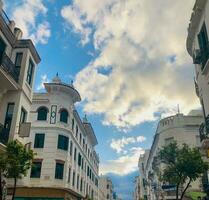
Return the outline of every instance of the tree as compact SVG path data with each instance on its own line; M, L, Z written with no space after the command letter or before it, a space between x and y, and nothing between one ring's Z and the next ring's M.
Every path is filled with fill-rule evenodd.
M1 152L3 153L0 153L0 200L4 199L3 198L3 178L6 171L7 161L5 152Z
M191 148L187 145L185 144L181 147L178 146L176 142L174 142L162 148L158 153L158 158L165 166L162 172L159 176L160 180L166 182L167 182L176 186L176 200L178 200L180 195L180 198L182 200L184 196L186 191L192 182L199 178L201 174L203 174L208 168L208 163L204 162L201 156L200 151L196 148ZM179 192L180 187L183 187L181 194L180 194L180 190Z
M34 154L32 150L27 150L21 143L16 140L9 142L6 147L6 160L7 164L6 169L6 177L9 178L13 178L14 180L14 184L12 196L12 200L14 200L16 189L17 179L21 178L26 175L28 170L30 169L32 165L32 161L34 156Z

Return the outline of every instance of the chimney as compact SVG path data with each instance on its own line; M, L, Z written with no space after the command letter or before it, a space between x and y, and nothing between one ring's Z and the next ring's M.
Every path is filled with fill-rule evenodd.
M21 39L23 34L21 30L22 29L20 29L16 27L14 29L14 34L17 40L20 40Z
M14 32L15 27L15 23L12 19L11 22L10 20L8 25L10 29L12 32L13 34Z

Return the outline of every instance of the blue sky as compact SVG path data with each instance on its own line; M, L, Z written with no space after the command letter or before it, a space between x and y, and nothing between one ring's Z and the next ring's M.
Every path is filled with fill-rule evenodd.
M186 52L185 42L189 20L194 2L194 0L166 0L87 0L4 0L4 6L10 18L15 20L17 25L22 29L25 38L31 38L34 42L42 59L38 67L35 86L35 90L40 92L43 88L42 83L50 81L57 72L64 82L69 83L73 80L75 87L79 90L83 101L76 106L81 115L87 114L94 127L99 143L97 150L100 155L101 174L108 174L113 180L116 192L125 200L132 200L133 185L134 177L138 174L137 169L138 157L143 153L144 149L150 148L158 120L162 117L177 113L177 104L179 104L181 112L186 113L199 106L197 99L194 92L193 79L194 73L191 59Z

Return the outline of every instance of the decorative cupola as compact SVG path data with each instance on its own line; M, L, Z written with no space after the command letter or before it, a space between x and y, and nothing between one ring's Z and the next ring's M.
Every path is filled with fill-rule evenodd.
M63 83L58 74L58 72L54 78L53 78L51 83L44 83L45 88L48 93L59 92L67 94L72 99L73 103L80 102L81 100L80 94L79 93L74 87L71 81L71 84L69 84Z
M52 79L52 83L55 83L60 84L61 83L61 79L59 77L58 72L55 77Z

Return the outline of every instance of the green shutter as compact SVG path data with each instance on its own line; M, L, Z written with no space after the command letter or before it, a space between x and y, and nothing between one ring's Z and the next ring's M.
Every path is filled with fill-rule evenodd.
M65 136L61 135L58 136L58 141L57 148L60 149L68 151L66 150L68 150L69 138Z
M66 110L62 110L60 114L60 121L66 123L68 122L68 112Z
M31 169L31 173L30 177L33 178L40 178L41 174L41 170L42 162L33 162L32 168Z
M55 178L58 179L63 179L64 165L65 164L60 163L56 163L55 174Z
M37 133L35 136L34 148L44 148L45 134Z

